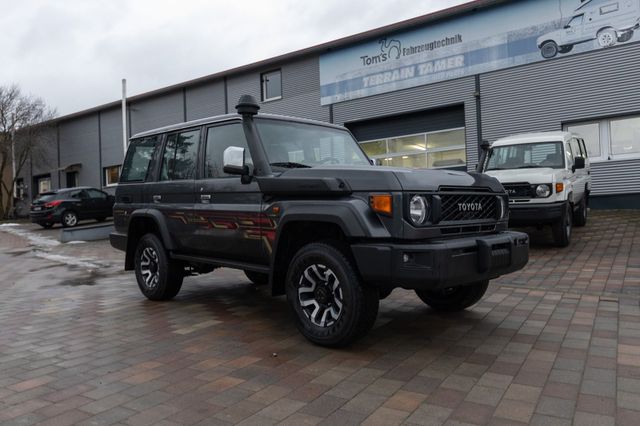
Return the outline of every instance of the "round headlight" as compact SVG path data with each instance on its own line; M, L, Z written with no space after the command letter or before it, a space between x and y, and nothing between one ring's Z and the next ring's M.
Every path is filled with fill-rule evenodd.
M545 184L541 185L536 186L536 196L539 197L543 198L548 197L551 193L551 191L549 185L543 185Z
M425 198L419 195L414 195L410 201L409 206L409 212L411 220L415 224L422 224L425 220L427 216L428 210L428 204Z

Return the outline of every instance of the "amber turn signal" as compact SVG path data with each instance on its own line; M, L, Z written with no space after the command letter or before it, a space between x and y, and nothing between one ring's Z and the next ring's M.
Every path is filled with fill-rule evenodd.
M556 193L561 193L564 189L564 184L562 183L556 183L555 186Z
M370 196L370 205L373 210L377 213L385 214L388 215L392 215L392 196L389 194L379 194Z

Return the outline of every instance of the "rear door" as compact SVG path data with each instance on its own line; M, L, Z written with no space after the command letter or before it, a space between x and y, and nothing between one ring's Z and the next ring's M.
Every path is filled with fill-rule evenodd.
M191 249L189 242L190 235L193 231L193 219L194 187L197 165L197 157L200 135L200 128L196 128L166 134L164 148L160 160L159 169L157 179L144 185L143 196L146 205L161 212L175 243L180 251L187 251Z
M108 196L105 192L94 189L86 189L92 204L92 209L93 217L98 218L102 218L112 216L112 207Z
M223 151L230 146L245 147L245 158L250 167L252 162L241 122L227 122L207 128L203 148L204 165L200 178L196 183L195 222L194 244L200 254L214 258L268 264L267 253L270 249L263 242L260 227L270 220L261 213L261 194L255 180L248 184L242 184L239 175L227 175L223 170Z

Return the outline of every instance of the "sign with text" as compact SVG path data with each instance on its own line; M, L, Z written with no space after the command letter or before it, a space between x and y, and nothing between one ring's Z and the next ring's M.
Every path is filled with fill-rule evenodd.
M640 25L640 0L522 0L471 13L413 30L390 34L384 37L323 54L320 58L321 103L324 105L510 67L634 41L636 31Z

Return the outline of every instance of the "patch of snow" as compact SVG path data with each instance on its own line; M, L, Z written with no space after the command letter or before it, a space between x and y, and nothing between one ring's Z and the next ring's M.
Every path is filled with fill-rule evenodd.
M4 224L0 224L0 227L13 227L20 226L20 224L14 223L2 223Z
M61 243L59 241L46 237L36 234L32 232L21 229L20 225L16 224L4 224L4 226L0 229L4 232L19 236L28 240L30 244L39 247L51 247L59 245Z
M70 241L65 244L83 244L87 242L85 241Z
M90 269L98 269L102 266L92 262L94 260L90 258L78 258L67 256L53 254L39 251L34 253L38 257L48 260L72 266L75 266Z

